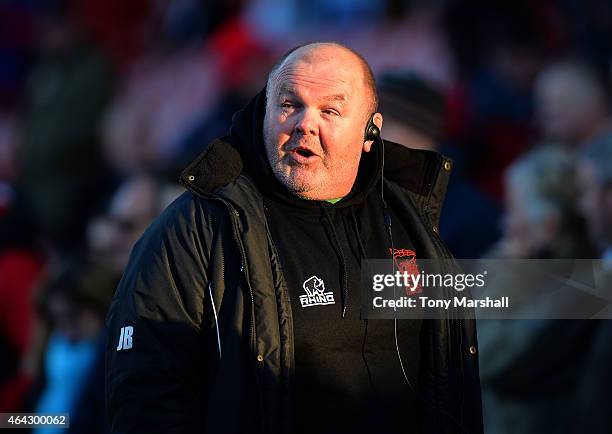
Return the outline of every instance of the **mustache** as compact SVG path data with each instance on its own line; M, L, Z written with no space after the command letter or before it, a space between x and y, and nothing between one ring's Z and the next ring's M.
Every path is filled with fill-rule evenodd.
M289 152L298 148L303 147L307 148L314 152L318 154L322 154L322 147L320 142L317 138L313 137L297 136L292 136L282 147L285 152Z

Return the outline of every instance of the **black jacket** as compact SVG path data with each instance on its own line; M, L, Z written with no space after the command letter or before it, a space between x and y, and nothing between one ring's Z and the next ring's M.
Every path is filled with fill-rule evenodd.
M287 287L265 217L262 196L247 169L256 157L249 153L249 146L260 141L265 97L262 92L235 118L232 133L209 144L201 156L184 171L180 181L189 189L162 213L137 243L106 318L109 337L106 360L107 407L113 433L278 432L288 431L293 367L293 327ZM457 319L458 312L450 310L447 317L422 322L421 332L419 389L427 403L421 408L423 432L483 432L475 324L473 320ZM384 181L384 195L389 206L407 227L412 228L411 237L422 258L448 258L443 272L456 272L456 265L438 235L437 226L451 166L450 161L433 152L413 150L386 141Z

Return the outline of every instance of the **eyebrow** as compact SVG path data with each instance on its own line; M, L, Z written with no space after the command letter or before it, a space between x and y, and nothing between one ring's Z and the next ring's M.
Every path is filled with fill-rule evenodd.
M325 101L338 101L343 102L347 100L346 95L342 94L337 94L333 95L330 95L323 98L321 98Z
M285 93L291 94L292 95L296 95L295 88L292 86L285 84L281 84L281 85L278 90L278 94L281 95Z
M347 95L340 93L342 94L335 94L322 97L321 100L326 102L331 101L345 102L347 99ZM283 84L279 89L278 95L281 96L284 94L288 94L293 96L297 96L297 92L296 92L294 87L289 85Z

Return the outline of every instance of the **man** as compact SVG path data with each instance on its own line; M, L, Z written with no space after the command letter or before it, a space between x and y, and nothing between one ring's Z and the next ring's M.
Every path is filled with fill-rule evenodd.
M572 59L568 59L553 63L542 70L538 75L535 81L534 87L536 114L537 123L544 140L557 142L574 147L581 147L605 133L610 127L610 110L605 83L598 77L596 72L588 65Z
M582 150L578 170L578 179L581 187L579 207L587 222L590 238L601 250L601 256L608 268L612 268L609 263L612 259L612 227L610 223L612 219L612 131L608 131L600 137L592 141Z
M612 291L612 219L612 132L608 131L587 144L580 154L578 162L578 178L580 189L579 207L586 221L591 241L600 248L601 268L595 278L597 289L604 292L608 300ZM612 382L612 373L610 366L612 359L612 323L611 319L612 309L609 305L600 313L602 319L594 323L585 363L579 377L580 386L576 393L578 407L575 432L604 433L612 432L612 417L604 403L609 402L612 397L610 386Z
M436 320L398 321L397 348L393 321L360 319L359 277L362 258L388 258L399 248L416 252L417 258L450 258L437 233L437 223L451 162L430 151L413 151L390 142L386 145L383 177L383 142L377 137L384 118L376 111L377 99L371 70L361 56L335 43L315 43L296 48L283 57L270 74L267 87L234 117L230 134L211 143L199 159L186 169L181 178L188 189L147 231L135 248L108 315L107 400L113 432L390 432L483 432L474 322L446 316Z

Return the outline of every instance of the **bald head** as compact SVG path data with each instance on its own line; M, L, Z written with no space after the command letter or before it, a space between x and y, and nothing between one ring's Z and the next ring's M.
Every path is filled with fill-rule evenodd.
M319 62L340 62L345 68L358 68L362 73L363 84L368 96L368 105L367 116L376 112L378 105L378 98L374 76L372 71L366 60L358 53L350 48L335 42L316 42L295 47L284 54L272 69L268 77L266 92L267 101L270 101L273 94L278 92L276 82L280 71L290 68L297 62L304 62L308 63Z

